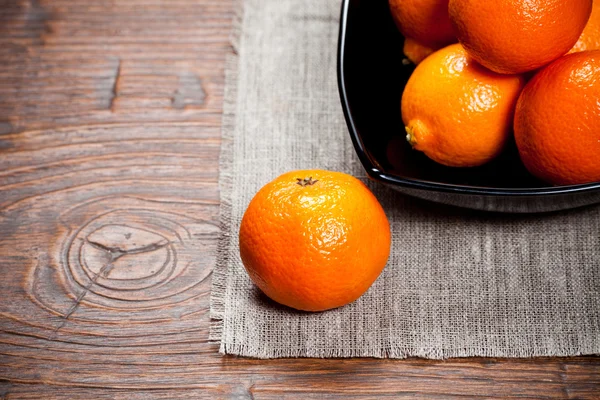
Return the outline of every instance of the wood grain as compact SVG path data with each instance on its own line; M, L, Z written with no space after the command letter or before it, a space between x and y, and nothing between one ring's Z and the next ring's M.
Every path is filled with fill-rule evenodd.
M594 357L519 360L463 359L442 361L354 359L334 360L297 359L257 360L219 356L216 345L208 344L210 275L215 261L219 199L217 184L225 58L232 50L229 39L237 4L234 0L0 0L0 177L0 399L46 399L319 398L465 398L600 398L600 361Z

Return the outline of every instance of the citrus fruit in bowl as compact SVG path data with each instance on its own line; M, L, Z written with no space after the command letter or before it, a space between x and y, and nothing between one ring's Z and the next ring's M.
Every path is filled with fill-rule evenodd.
M388 0L344 0L342 7L338 45L338 83L342 107L350 135L359 160L371 178L404 193L432 201L469 208L489 211L531 213L567 209L600 202L600 182L570 184L549 182L545 177L532 173L523 161L512 131L506 135L506 124L493 123L492 128L496 129L502 124L501 135L492 129L483 133L494 138L497 151L491 151L489 159L470 167L449 166L431 159L419 145L406 140L407 133L419 131L423 126L418 121L416 131L409 121L427 119L428 129L435 125L444 128L435 130L444 136L458 135L462 131L448 122L453 118L460 120L452 104L460 94L449 89L445 95L431 87L431 100L421 100L424 108L415 116L403 122L403 114L410 112L401 103L404 92L410 88L410 79L417 69L427 65L440 49L427 56L417 65L407 62L403 50L406 38L400 31L391 11ZM546 65L540 65L536 70L510 78L499 78L494 71L484 71L488 83L481 90L483 98L502 94L498 99L514 107L526 80L539 73ZM578 20L584 20L583 25L577 21L563 52L568 52L578 39L592 10L584 8ZM414 98L423 99L426 84L419 84L413 89L423 92ZM545 128L560 131L565 127L553 121ZM456 88L461 79L476 76L469 72L451 85ZM499 111L497 115L511 115L510 106ZM463 45L469 57L474 58L467 46ZM443 147L438 143L433 146L437 152ZM467 149L464 141L459 147ZM473 87L471 78L467 87ZM420 141L417 133L413 140Z
M448 7L450 18L459 40L475 60L492 71L509 74L516 74L536 70L568 52L576 44L590 16L592 9L592 0L496 0L492 1L470 0L450 0Z
M569 54L556 60L535 75L522 92L517 104L514 122L516 143L522 160L529 171L534 175L545 181L558 185L572 185L600 181L600 49Z
M457 42L457 38L451 23L448 11L448 0L389 0L389 5L392 17L397 27L407 39L404 43L403 51L409 60L417 64L433 52L450 44Z
M511 135L513 111L521 90L525 83L524 76L497 74L482 67L469 56L461 44L454 44L437 51L425 59L415 70L408 81L401 100L401 110L408 141L415 150L423 151L429 158L441 164L456 167L468 167L479 166L497 157L503 150Z

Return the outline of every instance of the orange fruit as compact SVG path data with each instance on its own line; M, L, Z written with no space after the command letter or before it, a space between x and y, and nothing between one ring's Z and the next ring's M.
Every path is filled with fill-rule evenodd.
M532 174L543 180L553 184L579 184L600 181L600 49L570 54L560 58L539 72L525 87L517 104L514 125L516 143L523 163Z
M413 63L417 65L424 59L436 50L426 45L422 44L415 40L407 37L404 42L403 51L404 55Z
M384 211L374 195L361 181L344 173L319 170L301 170L285 173L263 187L251 201L242 219L239 236L239 243L241 259L252 281L272 300L296 309L308 311L320 311L342 306L355 300L363 294L377 278L385 266L389 255L391 242L390 226Z
M456 37L449 19L448 12L448 0L389 0L390 9L394 20L399 30L405 37L409 37L426 46L436 49L443 47L448 44L456 42Z
M523 77L518 75L502 75L487 70L470 58L461 44L454 44L438 51L429 56L418 65L409 79L402 96L401 106L402 118L406 127L407 139L414 149L424 152L431 159L446 166L468 167L481 165L497 156L502 150L507 139L511 133L512 119L515 105L525 81Z
M586 24L592 10L592 0L496 0L492 1L470 0L449 0L449 14L459 40L474 59L486 67L496 72L510 74L521 73L533 70L545 65L568 52L577 41Z
M596 0L593 4L591 15L581 35L576 43L570 51L571 52L600 49L600 0Z

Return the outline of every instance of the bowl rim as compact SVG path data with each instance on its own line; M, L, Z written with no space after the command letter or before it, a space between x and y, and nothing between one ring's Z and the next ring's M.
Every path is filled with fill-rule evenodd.
M496 188L444 183L401 177L387 173L377 165L378 163L369 156L353 119L347 94L346 81L344 72L345 62L345 55L347 43L346 39L350 2L353 0L342 0L337 51L337 74L338 90L345 120L355 150L360 161L370 178L383 183L408 188L439 192L501 196L528 196L555 195L594 191L600 189L600 182L576 185L554 186L535 188Z

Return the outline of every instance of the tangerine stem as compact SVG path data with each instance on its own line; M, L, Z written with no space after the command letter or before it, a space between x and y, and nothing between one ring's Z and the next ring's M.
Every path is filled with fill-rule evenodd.
M405 126L405 130L407 134L406 137L406 139L412 147L415 147L417 143L417 141L413 131L409 126Z
M312 180L312 177L301 179L303 178L296 178L297 182L296 183L302 187L309 186L313 185L319 181L317 180Z

